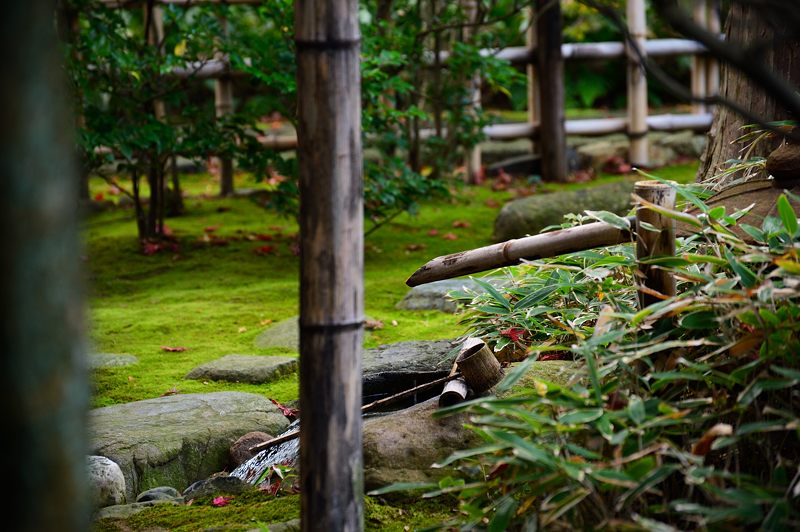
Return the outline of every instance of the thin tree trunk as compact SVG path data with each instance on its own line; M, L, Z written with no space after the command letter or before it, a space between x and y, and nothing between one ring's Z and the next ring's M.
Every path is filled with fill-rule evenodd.
M769 66L772 71L795 84L800 86L800 42L796 41L776 43L774 39L781 31L762 17L758 8L736 3L732 3L725 24L726 41L742 47L759 43L765 44L759 57L752 58ZM734 141L745 132L740 128L750 122L726 107L718 105L708 137L708 142L697 175L697 181L702 181L712 177L727 166L726 162L741 157L744 146ZM720 69L720 95L747 108L752 113L766 121L782 120L792 118L770 96L733 67L723 62ZM775 148L781 139L775 139L755 147L752 156L765 156ZM718 182L719 187L742 177L737 174L733 174Z
M537 10L536 32L537 40L537 70L540 74L539 81L541 104L541 123L540 137L541 144L542 178L547 181L564 181L567 177L564 84L564 65L561 53L561 39L562 21L560 3L547 0L536 0Z
M358 531L363 529L362 415L361 356L363 336L363 199L361 138L358 4L356 0L298 0L296 7L299 183L300 187L301 282L300 297L300 397L301 421L300 458L302 530Z
M81 254L76 205L78 174L74 153L74 122L63 99L68 90L63 74L63 59L54 25L55 2L6 2L0 24L0 47L3 51L5 83L0 84L0 195L0 227L4 249L0 256L0 403L3 407L3 451L0 457L0 470L11 486L4 496L3 521L5 529L23 532L53 530L75 532L90 530L86 460L88 452L86 419L89 395L85 356L83 297L79 258Z

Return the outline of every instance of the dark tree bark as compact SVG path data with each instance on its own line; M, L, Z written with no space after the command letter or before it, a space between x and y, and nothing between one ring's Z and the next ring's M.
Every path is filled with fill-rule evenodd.
M301 417L300 458L302 531L355 531L363 529L362 416L361 356L363 335L363 198L362 171L358 4L356 0L299 0L296 5L298 128L298 157L300 197L301 273L300 298L300 403Z
M3 52L4 82L0 84L0 223L3 246L0 260L0 402L3 406L3 451L0 456L0 470L11 489L4 495L3 522L7 530L36 532L50 530L83 532L91 528L86 475L87 435L86 424L89 390L85 364L83 306L79 264L80 250L77 221L77 172L72 134L75 125L66 108L62 57L54 27L55 2L6 2L0 25L0 48Z
M769 16L769 11L743 3L733 3L727 16L724 29L727 43L752 49L754 45L759 46L758 51L748 60L762 62L775 74L800 88L800 41L796 38L784 39L780 38L797 29L780 26L789 22L786 18ZM726 162L740 157L743 145L735 140L743 134L742 126L753 123L728 107L718 105L708 137L708 143L697 174L697 180L701 181L711 177L727 166ZM721 66L720 96L738 104L766 122L800 117L793 117L762 88L747 77L736 67L723 62ZM778 135L770 141L758 145L752 153L753 156L765 156L774 149L781 140ZM733 174L717 184L723 186L741 176Z

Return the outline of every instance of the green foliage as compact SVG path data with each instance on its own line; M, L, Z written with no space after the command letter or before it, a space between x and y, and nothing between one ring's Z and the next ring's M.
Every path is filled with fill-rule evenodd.
M675 257L655 257L646 261L671 271L678 281L678 294L637 311L634 283L636 263L629 245L539 261L506 271L510 288L459 296L470 305L464 320L471 334L490 339L497 351L511 340L528 347L530 357L515 367L499 387L499 397L483 397L439 411L439 416L467 410L474 428L486 441L483 447L453 455L439 466L460 466L462 478L427 494L459 493L462 525L484 529L585 528L617 529L718 528L781 530L791 528L800 517L798 510L800 454L798 404L800 369L798 219L786 195L777 200L777 217L768 217L757 228L738 221L745 213L726 213L724 208L709 209L691 187L677 187L684 202L700 207L701 214L692 220L699 232L680 241ZM533 393L509 395L510 386L537 360L553 353L569 353L582 367L567 386L538 380ZM672 218L685 220L685 213L665 211ZM595 218L608 219L609 215L595 212Z

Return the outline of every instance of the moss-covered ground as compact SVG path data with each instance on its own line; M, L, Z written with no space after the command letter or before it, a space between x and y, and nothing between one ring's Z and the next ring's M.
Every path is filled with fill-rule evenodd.
M88 295L89 336L92 352L133 354L140 359L137 365L99 370L94 373L92 400L95 407L152 398L167 394L234 390L260 394L285 403L296 399L299 391L296 376L265 385L185 380L184 376L194 367L228 354L296 354L292 349L257 349L253 340L273 323L298 315L298 258L296 254L296 222L266 210L250 197L218 198L213 195L217 185L208 174L190 174L183 177L186 213L166 221L176 240L176 248L145 256L137 240L133 209L116 208L88 215L84 223L86 280ZM394 308L408 290L404 279L433 257L490 244L490 235L500 206L515 195L513 190L494 191L489 184L455 188L451 198L425 201L416 215L403 214L365 237L365 315L384 324L365 333L365 347L401 341L455 338L465 332L456 315L430 311L405 311ZM161 507L144 512L124 525L132 529L198 530L235 522L254 528L269 521L292 519L298 512L295 497L214 507ZM450 510L439 503L407 502L400 507L370 501L367 505L367 529L400 530L446 519ZM659 169L656 175L684 182L693 180L697 163ZM119 198L106 182L92 181L92 195L110 199ZM588 184L540 184L538 191L580 187ZM623 176L601 176L589 185L619 179ZM257 186L240 175L239 188ZM150 520L140 528L137 519ZM237 513L233 522L226 512Z

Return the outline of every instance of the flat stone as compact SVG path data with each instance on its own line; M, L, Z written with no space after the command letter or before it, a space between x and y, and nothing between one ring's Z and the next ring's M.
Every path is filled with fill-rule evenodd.
M290 349L295 351L299 351L299 317L296 316L291 318L274 323L263 332L257 336L254 342L256 347L263 348L280 347Z
M139 363L139 359L135 356L127 354L97 353L93 353L88 356L88 362L89 368L93 370L101 368L120 367L128 366Z
M481 293L485 290L472 279L446 279L417 286L410 289L399 303L395 304L397 309L406 310L437 310L448 313L454 313L458 311L458 304L447 295L453 292L462 292L469 290ZM495 279L491 280L483 279L496 284L502 281Z
M186 379L207 380L261 384L271 382L283 377L297 372L298 366L298 358L281 356L251 355L230 354L192 369L185 377Z

